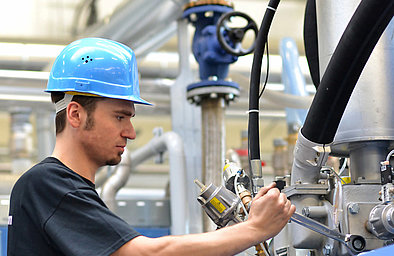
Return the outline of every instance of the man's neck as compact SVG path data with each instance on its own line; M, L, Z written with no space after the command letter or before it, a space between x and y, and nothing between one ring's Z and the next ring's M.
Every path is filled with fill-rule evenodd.
M52 156L59 160L69 168L78 174L94 183L95 183L95 176L96 172L99 167L95 165L90 161L84 157L85 155L76 148L74 147L69 148L67 143L62 143L57 140Z

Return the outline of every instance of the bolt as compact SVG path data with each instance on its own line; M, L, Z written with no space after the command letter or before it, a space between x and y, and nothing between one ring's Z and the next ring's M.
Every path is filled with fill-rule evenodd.
M211 17L213 17L214 13L215 12L209 11L208 11L204 13L204 16L208 18Z
M233 100L234 98L234 94L230 94L232 93L228 94L224 97L228 100Z
M197 20L197 15L194 13L193 12L190 16L190 20L193 22L196 22Z
M199 96L194 96L193 98L194 102L199 103L201 101L201 97Z
M349 205L349 212L352 214L358 214L360 210L360 208L358 204L356 203L352 203L350 204Z
M307 217L309 217L310 213L310 211L309 207L304 207L302 210L302 214Z
M323 254L326 255L330 255L331 253L332 248L331 247L329 244L326 244L323 248Z
M218 98L218 94L216 93L211 93L210 95L210 99L211 98L213 99Z

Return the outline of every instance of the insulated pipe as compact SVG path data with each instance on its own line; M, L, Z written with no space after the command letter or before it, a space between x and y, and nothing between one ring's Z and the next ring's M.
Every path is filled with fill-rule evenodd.
M302 133L307 139L317 143L328 144L332 142L336 133L338 126L350 97L361 73L370 55L381 35L392 18L394 10L394 1L390 0L383 0L379 1L371 0L363 0L358 7L344 32L326 69L302 129Z
M181 16L184 4L190 1L186 0L155 0L147 1L139 0L137 1L130 1L126 4L120 7L116 13L111 18L108 23L104 21L93 26L93 29L88 29L84 34L84 36L104 37L131 45L137 57L144 55L153 47L158 48L166 42L175 34L176 30L173 22Z
M285 87L285 93L293 95L304 96L308 96L306 89L306 83L299 64L299 56L297 47L296 43L293 39L289 38L285 38L281 40L280 47L280 54L282 58L282 81ZM302 109L286 108L286 114L288 129L289 134L297 133L299 129L302 125L305 119L307 112L306 110Z
M186 195L186 177L185 158L183 142L179 135L174 132L167 132L159 137L155 137L144 146L130 153L129 157L123 157L121 162L114 174L109 178L102 188L101 197L111 211L116 211L116 204L115 197L117 192L125 185L132 170L138 165L149 158L154 156L167 150L169 154L170 174L171 215L171 235L180 235L189 233L188 230L186 208L187 204Z

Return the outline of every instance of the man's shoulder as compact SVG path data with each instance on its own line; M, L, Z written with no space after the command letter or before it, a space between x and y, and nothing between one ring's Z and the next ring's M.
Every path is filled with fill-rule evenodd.
M88 185L75 173L63 164L58 160L54 158L49 157L38 163L32 167L21 176L15 184L14 189L18 189L38 193L40 192L45 193L58 193L63 194L80 189L82 187L88 187Z
M33 166L22 175L19 179L17 183L25 183L29 182L40 183L44 183L51 180L47 178L54 178L59 175L59 171L64 168L61 164L60 162L56 162L55 159L51 158L47 158Z

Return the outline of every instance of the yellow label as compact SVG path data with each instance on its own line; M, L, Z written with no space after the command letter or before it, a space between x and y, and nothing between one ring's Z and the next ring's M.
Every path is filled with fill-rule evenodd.
M351 177L345 176L344 176L340 178L342 178L342 179L341 183L344 184L349 184L351 181Z
M210 202L216 209L216 211L217 209L219 213L221 213L227 208L215 197L213 197L210 201Z

